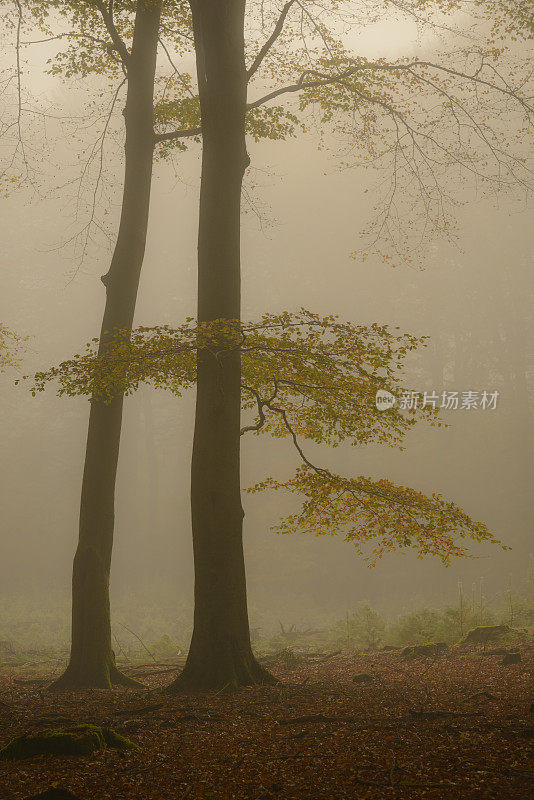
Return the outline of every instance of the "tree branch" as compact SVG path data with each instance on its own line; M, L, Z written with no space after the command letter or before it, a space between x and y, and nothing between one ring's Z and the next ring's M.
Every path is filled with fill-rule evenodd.
M355 67L342 73L331 77L327 77L313 81L305 82L305 77L310 74L309 70L304 71L297 83L285 86L271 92L255 101L247 104L247 110L256 108L277 97L284 94L302 91L303 89L314 88L338 83L354 74L359 69Z
M258 423L252 425L244 426L240 431L240 435L250 431L257 431L261 429L265 423L266 419L263 409L264 403L261 398L258 392L251 387L250 387L242 383L242 388L252 393L256 400L258 409L259 419Z
M112 2L106 7L105 3L101 0L95 4L101 15L114 47L120 58L125 69L127 69L130 57L130 54L123 39L120 36L114 23L113 12L113 4Z
M249 81L251 78L259 68L264 59L281 33L287 16L291 8L297 0L288 0L282 10L271 35L266 41L259 51L247 72L247 80Z
M411 74L418 80L425 80L422 76L414 72L414 68L421 67L431 68L457 78L461 78L465 80L491 89L497 92L508 96L517 101L527 112L532 113L534 109L523 97L508 86L500 86L495 82L479 77L480 68L475 73L470 74L431 62L415 60L404 64L383 64L371 62L356 65L340 73L330 76L315 70L307 70L303 72L297 82L275 90L247 105L247 109L258 107L283 94L297 92L301 90L342 83L348 78L359 72L372 71L407 72ZM313 81L304 80L310 75L316 75L317 79Z
M161 142L198 136L202 134L202 126L195 127L197 128L183 129L154 135L154 141L156 144Z
M317 474L327 479L330 483L335 485L338 481L334 475L328 469L316 466L306 456L299 443L296 435L288 420L286 410L280 407L272 405L271 401L263 401L263 405L281 416L284 424L290 435L293 441L294 445L302 460L307 466ZM361 492L370 496L379 498L388 503L392 503L406 507L416 507L415 503L407 503L394 497L388 496L380 492L371 490L365 486L358 485L356 488ZM341 485L343 492L347 492L358 500L355 490L349 486L345 486Z

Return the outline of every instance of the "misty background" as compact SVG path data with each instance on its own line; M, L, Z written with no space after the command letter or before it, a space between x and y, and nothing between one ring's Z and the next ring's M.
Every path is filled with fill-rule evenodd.
M334 313L357 324L379 322L431 337L428 346L410 360L404 383L421 391L499 391L497 410L443 411L446 428L418 427L407 435L404 452L382 447L313 448L315 459L341 473L384 477L427 493L440 492L490 528L511 550L472 545L476 559L457 561L447 569L435 558L420 560L410 553L387 555L371 570L349 543L337 538L273 534L268 528L297 507L297 498L275 493L243 495L251 626L269 633L281 622L302 627L327 624L365 600L389 618L419 606L441 607L457 601L459 580L467 597L475 590L491 606L508 587L524 592L532 572L532 464L534 352L533 211L505 198L496 205L471 193L458 211L457 243L431 242L413 266L389 267L373 256L364 261L351 254L361 246L360 235L371 215L376 174L356 168L340 172L335 147L320 151L312 133L286 142L250 142L251 167L247 175L243 208L243 319L304 307L321 314ZM32 399L26 384L14 386L12 373L1 375L0 474L2 497L0 548L0 627L16 612L22 638L68 640L70 580L75 545L89 401L56 397L52 388ZM155 636L168 631L186 646L192 620L193 574L189 503L189 478L194 402L192 392L180 399L145 386L126 401L117 490L115 545L111 578L112 618ZM77 230L69 188L58 192L24 190L2 200L2 278L1 319L16 332L30 337L21 372L27 374L67 358L98 333L105 296L100 276L107 271L110 255L103 240L91 244L81 266L68 248L57 248ZM136 324L178 324L196 311L196 225L199 184L199 145L155 168L148 243L136 314ZM245 435L241 454L244 489L269 475L288 477L297 463L288 441ZM33 91L75 114L98 84L64 86L36 70L28 72ZM75 173L81 145L57 139L39 165L51 188ZM118 148L111 147L106 162L106 186L98 208L111 231L117 228L122 174ZM385 26L365 38L369 51L386 41L405 50L414 32L406 28L404 39ZM65 163L60 179L53 172L57 163Z

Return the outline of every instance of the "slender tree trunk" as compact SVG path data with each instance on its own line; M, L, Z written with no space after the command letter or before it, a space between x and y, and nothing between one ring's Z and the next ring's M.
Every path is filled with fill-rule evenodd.
M119 672L115 665L111 642L109 582L114 526L114 498L122 419L123 397L119 395L107 404L92 397L82 488L78 547L74 558L72 588L72 637L70 661L65 672L50 688L98 687L109 688L113 682L129 685L136 683ZM147 232L154 142L153 123L153 96L157 46L161 5L159 0L138 0L131 54L128 63L128 84L126 105L124 111L126 135L125 144L125 175L121 216L117 240L109 271L102 279L106 289L106 302L98 351L102 354L118 330L132 329L140 273L144 256Z
M233 687L275 680L255 661L250 642L242 535L243 513L240 492L240 414L241 368L239 351L228 352L219 360L206 351L201 351L197 362L197 394L191 480L192 527L195 570L195 604L193 637L184 671L170 687L171 691ZM244 54L244 22L245 0L191 0L202 122L203 146L198 245L198 322L220 319L238 320L240 316L240 205L243 174L249 162L245 140L246 77Z
M154 527L157 531L160 527L161 515L160 503L161 503L160 481L154 425L154 418L152 400L152 392L147 388L142 395L145 443L145 468L147 479L147 487L148 497L145 506L145 528L147 533Z

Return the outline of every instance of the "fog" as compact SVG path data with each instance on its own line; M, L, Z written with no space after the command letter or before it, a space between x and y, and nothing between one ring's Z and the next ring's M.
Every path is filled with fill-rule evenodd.
M319 151L313 133L285 142L251 142L243 219L243 318L256 319L263 313L304 308L363 324L378 321L430 338L428 346L409 362L404 383L421 391L499 391L497 409L443 411L446 428L420 427L408 434L405 452L381 447L312 448L322 463L346 474L382 476L428 493L441 492L491 529L512 550L471 545L473 557L446 568L435 558L393 553L370 568L348 543L330 536L276 535L269 528L298 505L295 499L277 494L243 495L251 625L269 631L279 624L317 625L340 617L365 600L390 618L414 606L440 607L456 600L459 580L468 595L474 584L491 606L510 584L519 592L526 582L532 548L532 464L534 352L533 278L534 229L531 210L507 198L494 204L471 193L459 211L456 242L430 241L414 266L387 266L375 255L364 261L353 255L372 210L375 175L362 169L339 170L336 146ZM24 382L14 387L14 373L2 375L0 597L4 610L16 606L28 626L40 619L39 638L67 637L71 570L77 535L77 521L89 401L56 397L52 388L33 398ZM146 386L126 402L117 491L115 544L111 581L113 613L141 629L152 616L154 633L191 626L193 575L188 491L193 419L193 394L180 399ZM66 190L42 199L29 189L2 200L2 320L13 330L30 337L23 367L25 375L69 356L98 334L105 295L100 276L107 270L110 254L102 242L90 246L81 266L60 243L73 234L72 195ZM195 147L156 167L147 250L136 313L137 324L177 323L196 312L196 224L199 184L199 147ZM242 484L245 488L269 475L288 476L297 463L286 441L253 436L243 444ZM106 220L111 231L117 227L121 167L113 151L106 166L111 195ZM42 84L35 78L35 88L74 108L79 99L48 77ZM72 168L72 147L54 143L50 163L42 166L50 176L64 154ZM375 30L376 42L383 42L388 29Z

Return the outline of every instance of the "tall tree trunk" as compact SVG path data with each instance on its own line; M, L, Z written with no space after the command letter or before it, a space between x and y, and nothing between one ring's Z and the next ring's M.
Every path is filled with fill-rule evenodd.
M194 631L185 668L169 690L212 689L274 681L255 659L250 644L242 534L243 512L240 491L240 409L241 375L240 353L234 350L217 359L206 350L199 352L197 364L197 392L191 480L191 496L195 583ZM245 140L246 75L244 55L244 22L245 0L191 0L202 123L203 148L198 241L198 321L203 322L219 319L239 320L240 316L240 210L242 178L249 162Z
M152 392L147 387L142 394L145 444L145 470L147 478L147 491L148 497L145 503L145 512L144 525L147 533L152 529L159 530L161 518L160 502L161 503L160 481L154 425L154 418L152 400Z
M124 396L117 396L109 404L92 397L82 487L78 547L74 558L72 588L72 637L70 661L65 672L50 688L92 687L109 688L113 682L129 685L136 683L120 673L115 666L111 643L109 581L114 529L114 498ZM133 320L147 233L154 143L153 120L153 99L158 35L161 5L159 0L138 0L131 53L128 62L128 84L125 110L125 175L121 216L116 244L109 270L102 280L106 288L106 302L100 337L99 353L103 353L113 339L117 330L131 329Z

